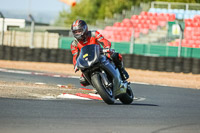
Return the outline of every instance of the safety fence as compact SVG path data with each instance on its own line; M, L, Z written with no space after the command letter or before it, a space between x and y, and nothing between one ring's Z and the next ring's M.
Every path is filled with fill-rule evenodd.
M188 58L180 57L182 58L174 57L166 57L148 56L133 54L122 54L124 62L125 67L130 68L146 70L159 71L171 72L175 72L179 73L182 72L187 73L200 74L200 59L196 58ZM16 47L4 46L0 46L0 59L3 60L27 61L43 62L47 62L64 63L71 64L72 62L72 55L70 50L60 49L52 49L36 48L32 49L27 47Z
M143 55L148 56L158 56L173 57L177 57L178 55L178 47L174 46L168 46L165 44L149 45L151 44L134 44L133 47L133 54ZM181 57L194 58L200 58L200 48L194 48L182 47L181 50ZM130 42L112 42L112 48L116 50L118 52L124 54L131 54L130 51ZM65 37L63 37L59 39L59 48L64 49L70 49L70 45L73 38Z

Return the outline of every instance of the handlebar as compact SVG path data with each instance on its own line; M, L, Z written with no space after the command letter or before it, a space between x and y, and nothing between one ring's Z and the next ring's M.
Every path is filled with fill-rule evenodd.
M114 53L116 51L114 49L106 48L102 48L101 51L103 53Z

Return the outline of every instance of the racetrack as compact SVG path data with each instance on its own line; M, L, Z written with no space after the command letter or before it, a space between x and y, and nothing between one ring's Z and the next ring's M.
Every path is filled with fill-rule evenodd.
M72 133L80 132L95 133L93 132L102 133L118 133L131 132L154 133L164 133L168 132L173 133L200 133L200 90L185 88L181 88L162 86L135 84L131 84L136 97L141 99L135 101L130 105L123 105L117 101L115 105L108 105L100 100L86 100L64 99L45 99L23 98L19 99L11 98L0 98L0 133L23 133L42 132L40 133L49 132L74 132ZM36 82L42 82L49 85L56 90L57 88L51 86L56 86L58 84L75 84L76 89L80 87L78 79L70 77L54 77L47 74L46 75L26 74L10 72L0 72L0 80L8 83L12 82L16 83L18 82L32 85ZM19 87L17 86L9 87L10 90ZM64 91L69 92L66 88L65 90L59 90L61 94ZM48 86L40 86L42 90ZM31 87L27 87L26 90L31 89ZM0 87L7 87L2 85ZM32 86L32 89L36 86Z

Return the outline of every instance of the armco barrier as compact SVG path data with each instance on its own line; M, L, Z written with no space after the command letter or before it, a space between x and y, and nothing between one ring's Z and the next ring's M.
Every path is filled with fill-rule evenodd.
M196 58L185 58L183 57L179 58L175 57L163 57L151 56L147 56L132 54L122 54L125 67L130 68L147 70L158 71L174 72L179 73L181 72L186 73L200 74L200 59ZM72 55L70 50L58 49L48 49L40 48L32 49L25 47L18 47L0 46L0 59L5 60L26 61L44 62L65 63L72 64Z

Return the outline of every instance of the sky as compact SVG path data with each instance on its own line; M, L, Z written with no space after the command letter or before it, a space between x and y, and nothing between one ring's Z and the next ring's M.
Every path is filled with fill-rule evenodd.
M25 16L24 14L32 14L37 18L35 19L40 18L38 21L48 22L52 21L52 19L54 19L56 15L56 13L58 17L59 11L61 11L64 9L68 11L70 10L70 6L67 5L63 3L58 0L0 0L0 12L2 12L3 13L5 17L12 18L10 17L15 18L13 17L19 18ZM45 14L48 17L45 19ZM51 20L49 20L50 18L51 17ZM45 21L43 20L47 20Z
M21 10L29 12L32 11L53 11L57 12L63 9L63 8L67 9L71 8L69 6L63 3L58 0L0 0L0 10Z

